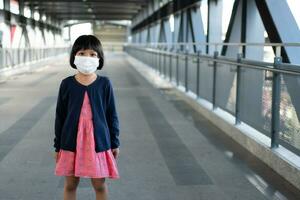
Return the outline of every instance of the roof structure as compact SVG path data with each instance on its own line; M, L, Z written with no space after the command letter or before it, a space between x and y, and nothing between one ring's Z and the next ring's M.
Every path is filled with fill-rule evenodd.
M40 0L24 0L24 5L42 13L52 16L62 21L69 20L131 20L142 8L142 7L147 5L148 0L52 0L48 1Z

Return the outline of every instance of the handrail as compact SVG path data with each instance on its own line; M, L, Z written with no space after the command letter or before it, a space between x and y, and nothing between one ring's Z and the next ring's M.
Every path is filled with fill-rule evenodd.
M224 56L219 56L216 58L212 57L214 56L200 54L200 55L196 54L184 53L172 52L163 50L159 50L150 48L147 48L133 47L141 50L158 54L162 54L170 56L175 56L184 57L188 56L189 57L193 57L197 58L197 57L206 59L220 63L236 65L238 65L242 67L252 68L254 69L265 70L273 72L277 72L292 75L300 75L300 66L296 65L291 65L293 66L293 70L280 68L281 69L273 68L273 63L256 61L252 60L245 59L241 59L241 62L238 63L236 60L232 59L232 61L228 60L231 58L222 57ZM285 62L283 66L287 66L289 65ZM299 68L298 70L295 66L298 66Z
M22 48L18 47L11 47L7 48L9 47L4 47L0 48L0 49L7 50L28 50L26 49L34 50L49 49L59 49L70 48L70 46L62 46L48 47L43 46L39 47L20 47Z
M279 47L287 46L300 47L300 42L296 43L225 43L213 42L209 43L203 42L191 42L185 43L187 42L171 43L161 42L157 43L153 43L149 42L150 43L125 43L125 45L136 46L143 46L160 45L164 45L168 46L171 45L178 46L199 45L205 46L209 45L214 46L252 46L281 46Z

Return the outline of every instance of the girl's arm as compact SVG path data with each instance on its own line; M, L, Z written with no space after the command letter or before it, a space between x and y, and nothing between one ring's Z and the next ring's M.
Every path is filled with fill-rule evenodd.
M62 81L60 85L58 95L56 107L55 124L55 134L54 143L55 151L58 152L60 148L60 139L61 133L65 118L65 104L63 100L64 85L64 81Z
M107 94L107 108L106 115L107 121L109 128L110 135L111 141L111 149L115 149L119 147L120 146L119 135L119 124L118 115L116 109L114 93L113 89L112 84L109 78L108 77Z

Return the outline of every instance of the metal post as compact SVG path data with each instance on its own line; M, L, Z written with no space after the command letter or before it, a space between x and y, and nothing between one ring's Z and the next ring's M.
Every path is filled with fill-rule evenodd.
M235 114L235 125L240 124L240 95L241 73L241 66L239 65L237 65L237 69L236 71L237 75L236 84L236 97ZM243 58L243 48L242 45L239 49L239 53L237 55L237 63L241 63L241 59Z
M200 58L201 52L199 49L197 52L197 65L196 84L197 84L196 86L196 90L197 98L199 98L200 94Z
M161 53L160 48L158 53L159 61L159 70L158 71L160 76L161 72Z
M158 51L154 54L156 54L156 73L159 74L159 51Z
M188 88L188 47L186 47L185 52L185 90L187 93L189 89Z
M17 49L18 55L18 64L20 64L21 63L20 58L20 49Z
M5 67L4 62L4 53L5 53L3 48L0 48L1 62L1 67L0 68L4 68Z
M164 50L163 57L163 77L166 78L166 57L167 55L165 51Z
M176 58L176 85L179 86L179 53L177 49L176 55L177 53Z
M170 50L169 61L169 80L171 83L172 79L172 53Z
M156 72L157 62L156 53L154 50L153 55L153 68Z
M155 61L154 63L155 57L155 52L151 52L151 66L154 70Z
M279 72L273 72L272 91L272 101L271 130L271 148L276 148L279 146L279 142L280 120L280 95L281 85L280 80L281 82L281 77ZM279 69L282 62L282 59L280 49L282 47L278 46L280 47L276 47L276 56L274 59L274 67L275 69Z
M216 107L216 79L217 67L217 63L215 60L213 63L213 92L212 97L213 109L217 108ZM218 55L218 51L215 51L214 54L214 59L217 59Z
M156 62L155 70L156 69L155 71L158 73L159 65L159 54L160 53L156 52L155 53L156 60L155 58Z

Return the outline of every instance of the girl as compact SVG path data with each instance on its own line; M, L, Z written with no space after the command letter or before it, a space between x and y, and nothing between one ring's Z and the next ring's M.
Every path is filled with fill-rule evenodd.
M89 35L81 35L74 43L71 51L70 60L71 67L78 70L77 74L67 77L61 81L57 101L55 123L55 136L54 141L56 166L55 167L55 175L60 176L65 176L64 193L64 199L76 199L76 189L78 185L80 177L91 178L91 182L96 194L96 199L107 199L108 190L105 182L105 178L117 179L120 178L116 162L116 159L119 153L119 123L115 103L113 88L110 79L106 76L100 76L96 73L96 69L101 70L104 63L104 57L101 43L95 36Z

